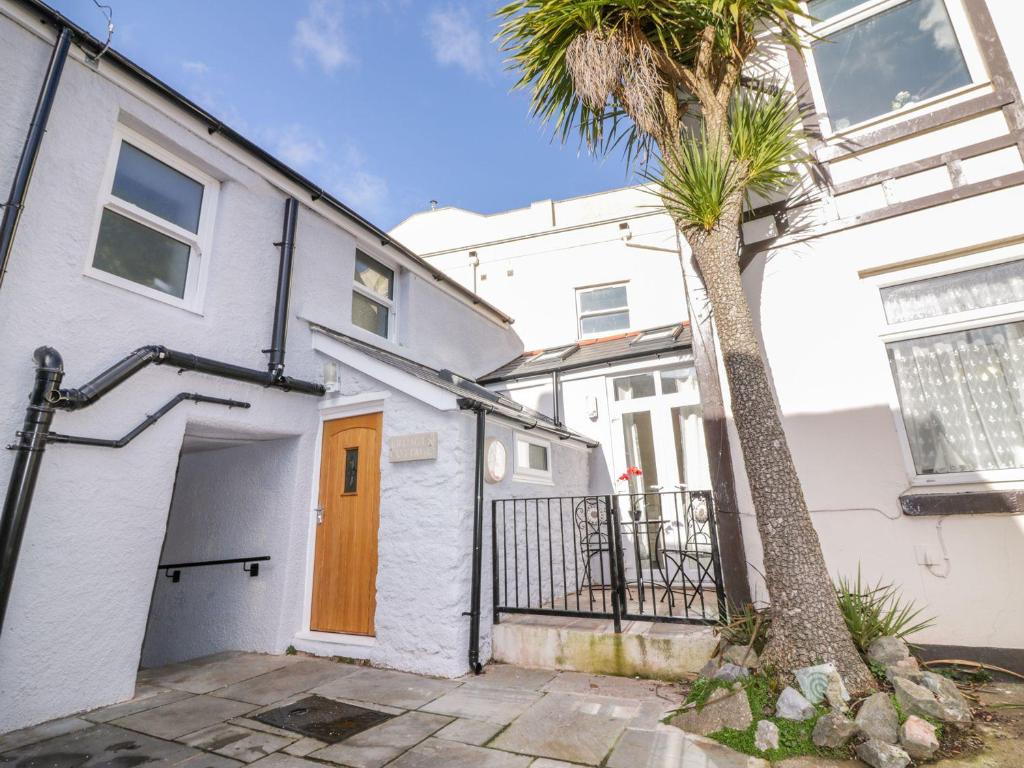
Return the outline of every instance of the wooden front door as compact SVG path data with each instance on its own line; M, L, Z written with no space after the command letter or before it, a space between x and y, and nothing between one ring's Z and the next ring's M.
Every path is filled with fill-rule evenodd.
M316 535L310 630L374 636L378 544L382 413L328 421L324 424L321 463L319 502L322 512Z

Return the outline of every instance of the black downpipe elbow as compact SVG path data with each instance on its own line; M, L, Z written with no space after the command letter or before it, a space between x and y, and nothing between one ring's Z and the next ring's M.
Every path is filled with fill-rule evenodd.
M116 387L151 363L159 362L166 353L164 346L152 345L139 348L79 388L60 390L56 400L52 401L55 406L63 410L76 410L88 406Z

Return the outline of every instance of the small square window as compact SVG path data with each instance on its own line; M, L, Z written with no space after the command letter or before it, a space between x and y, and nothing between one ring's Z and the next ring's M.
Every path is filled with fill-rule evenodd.
M652 397L656 394L653 374L644 373L614 378L613 383L615 401L633 400L638 398Z
M392 319L394 313L395 271L360 251L356 250L356 256L352 303L352 321L354 325L384 338L391 338L393 326Z
M101 201L95 245L86 269L89 276L189 309L198 310L202 291L202 274L205 270L217 184L213 179L180 161L142 137L121 128L116 138L104 197Z
M549 484L552 482L552 474L549 442L532 436L517 435L516 440L515 461L515 478L522 481L531 482L537 482Z
M617 284L577 290L577 306L579 321L579 336L584 337L629 329L630 323L626 284Z

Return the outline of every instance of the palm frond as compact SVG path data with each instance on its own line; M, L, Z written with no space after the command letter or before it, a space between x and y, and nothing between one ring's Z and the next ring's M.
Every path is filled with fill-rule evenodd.
M742 91L735 96L730 111L730 127L733 157L744 169L743 187L760 195L767 195L783 190L797 179L796 164L806 162L807 158L803 148L803 136L798 127L798 113L795 96L783 88L772 88L756 92Z
M661 175L651 179L661 185L663 204L673 218L684 226L698 227L706 231L713 229L722 217L728 197L741 186L742 180L734 163L717 142L709 140L705 134L701 133L684 138L667 159L663 158Z

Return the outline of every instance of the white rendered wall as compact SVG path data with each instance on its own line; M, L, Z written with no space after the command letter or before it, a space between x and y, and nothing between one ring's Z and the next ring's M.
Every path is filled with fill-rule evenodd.
M251 577L237 564L183 569L178 583L157 572L141 663L142 667L155 667L230 650L278 652L278 626L286 593L289 546L296 518L306 519L304 514L282 514L295 487L297 440L279 439L182 454L180 462L160 562L179 563L269 555L271 561L259 563L259 576Z
M277 248L286 193L300 198L286 372L298 378L320 379L325 359L312 353L307 319L354 333L349 317L355 245L384 260L393 255L295 190L165 103L112 81L122 76L106 61L97 72L81 63L81 54L74 46L58 91L0 297L0 343L8 368L0 383L0 431L9 441L20 426L33 376L31 350L45 343L64 354L67 386L78 386L140 345L158 344L260 369L266 364L279 253ZM294 479L281 488L281 516L290 521L286 554L272 566L286 580L284 611L259 642L280 653L301 627L318 423L317 398L150 366L86 411L56 414L54 431L117 438L181 390L249 401L252 409L231 411L214 405L184 403L122 450L55 444L46 453L28 522L0 646L0 701L19 704L0 708L0 732L129 698L133 691L180 448L186 431L245 439L292 438ZM221 181L203 315L189 312L83 276L97 219L101 182L118 121L128 124ZM474 375L493 369L523 348L513 332L408 270L399 280L405 293L397 351ZM22 145L52 42L48 29L10 3L0 7L0 98L6 107L0 119L0 186L6 187ZM382 662L409 666L419 649L407 646L381 651ZM436 493L439 484L407 485L407 501ZM14 455L0 451L0 477L5 485ZM455 673L455 667L433 662L433 671ZM457 345L458 338L474 339L473 345Z
M578 338L576 288L626 281L630 313L630 331L677 323L686 318L675 232L669 216L651 211L658 199L643 188L629 188L562 201L545 201L524 209L486 216L450 207L416 214L394 228L392 235L461 283L473 289L474 276L468 251L475 250L480 261L476 277L476 292L516 319L515 329L529 350L573 342ZM631 239L625 240L619 223L628 223ZM644 245L672 252L633 246Z

